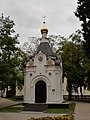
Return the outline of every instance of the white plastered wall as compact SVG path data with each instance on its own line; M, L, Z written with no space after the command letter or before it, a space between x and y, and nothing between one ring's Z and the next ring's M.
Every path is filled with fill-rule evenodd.
M46 103L59 103L63 102L63 94L62 90L63 92L62 85L62 72L60 68L60 66L51 65L47 65L47 59L45 55L46 54L44 54L41 52L39 52L34 58L34 62L33 66L29 66L25 65L27 66L26 69L25 75L24 86L24 102L27 103L35 103L35 85L39 80L43 80L46 84ZM39 56L42 56L43 58L43 60L41 61L38 60Z

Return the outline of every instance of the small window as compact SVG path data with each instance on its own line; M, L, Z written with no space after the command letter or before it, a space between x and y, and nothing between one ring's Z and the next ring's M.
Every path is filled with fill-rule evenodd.
M44 59L43 58L42 56L39 56L38 59L40 62Z
M51 72L47 73L50 75L51 75Z
M55 92L55 89L52 89L53 92Z
M30 73L30 76L32 76L32 73Z

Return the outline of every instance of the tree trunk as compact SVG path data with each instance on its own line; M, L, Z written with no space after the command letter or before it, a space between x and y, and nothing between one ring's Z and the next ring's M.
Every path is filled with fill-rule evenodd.
M79 96L78 87L77 89L77 98L79 102Z
M81 85L80 87L81 99L83 99L82 87Z
M88 71L87 76L88 87L90 91L90 71Z
M16 84L13 84L11 87L11 95L12 97L16 95Z
M9 96L8 91L8 85L7 87L6 90L7 88L6 93L6 98L10 97Z
M68 96L68 100L71 101L72 99L72 84L70 82L68 85L68 94L69 92Z

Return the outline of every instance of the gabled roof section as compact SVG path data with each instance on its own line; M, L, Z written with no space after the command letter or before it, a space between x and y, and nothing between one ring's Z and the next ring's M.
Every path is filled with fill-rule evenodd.
M40 51L46 55L47 56L51 56L56 57L56 56L52 51L50 47L48 42L41 42L37 49L36 54Z

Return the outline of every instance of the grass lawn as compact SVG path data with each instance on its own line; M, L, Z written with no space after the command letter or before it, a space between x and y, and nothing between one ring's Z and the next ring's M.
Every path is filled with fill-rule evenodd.
M22 104L16 104L18 105L13 105L8 107L0 108L0 112L20 112L24 109L23 108Z
M75 107L75 103L71 103L70 106L70 108L69 109L63 108L65 109L48 109L43 112L52 113L74 113Z
M9 99L15 101L23 101L23 96L16 96L8 98Z

